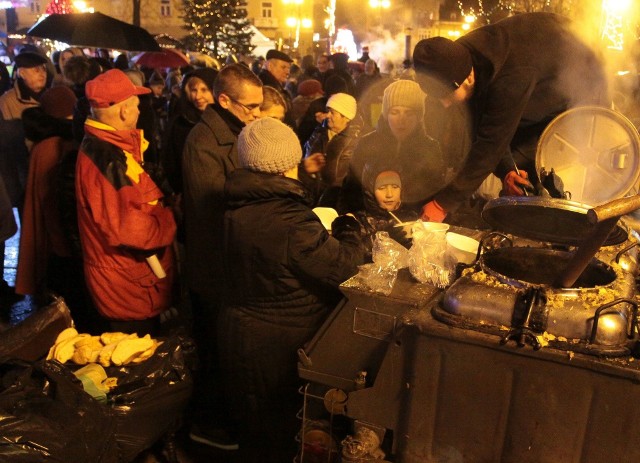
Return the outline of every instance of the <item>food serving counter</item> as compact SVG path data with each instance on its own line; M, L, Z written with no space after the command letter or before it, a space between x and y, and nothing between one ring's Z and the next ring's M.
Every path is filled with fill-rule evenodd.
M378 440L387 442L386 460L405 463L452 462L479 463L612 462L631 462L640 458L640 415L635 407L640 400L640 361L631 355L606 357L546 346L536 350L529 344L522 346L512 340L504 342L504 336L481 331L469 326L448 324L434 318L432 312L441 309L445 291L418 282L405 269L400 271L391 295L384 296L359 287L355 277L341 286L346 298L307 346L299 352L299 375L313 386L315 396L322 396L329 414L343 414L359 424L384 433ZM343 461L383 461L368 457L346 459L343 451Z
M308 452L309 461L336 461L340 450L342 462L394 461L401 463L600 463L640 461L640 350L638 342L637 240L620 217L640 208L640 196L634 195L640 176L640 134L624 116L606 108L582 107L565 112L552 121L540 138L535 165L541 181L533 196L495 198L484 207L481 218L496 232L492 238L482 234L476 260L457 274L457 279L444 289L417 282L407 269L401 270L389 297L370 291L357 276L341 285L345 298L309 344L299 351L299 375L306 381L301 453L324 445L327 452ZM334 418L344 415L352 426L347 437L334 435ZM320 433L312 425L318 411L330 415ZM473 230L455 230L472 236ZM310 407L315 400L325 407Z

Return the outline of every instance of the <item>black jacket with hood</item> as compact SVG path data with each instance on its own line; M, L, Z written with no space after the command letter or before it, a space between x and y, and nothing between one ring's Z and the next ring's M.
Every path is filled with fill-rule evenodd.
M445 189L434 197L445 210L454 211L460 203L470 197L488 175L494 172L502 179L513 167L511 144L517 131L537 126L545 127L554 117L573 107L590 104L604 105L607 101L607 83L602 64L596 55L569 30L570 24L565 17L549 13L528 13L514 16L475 30L457 40L471 52L475 78L475 91L469 103L473 128L473 141L465 164L456 179Z

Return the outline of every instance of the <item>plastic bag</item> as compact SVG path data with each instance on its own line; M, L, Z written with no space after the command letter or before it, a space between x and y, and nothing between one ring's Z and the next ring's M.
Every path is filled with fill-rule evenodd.
M410 258L409 270L412 276L422 283L428 283L440 288L443 288L449 285L453 279L455 274L455 260L449 254L446 241L446 232L436 231L420 230L413 233L413 244L409 252Z
M377 232L375 238L373 246L373 263L363 265L359 267L359 272L356 278L360 285L373 291L387 296L391 294L397 275L398 270L409 265L409 253L402 245L390 238L388 232Z
M0 444L0 461L23 462L77 462L118 463L132 461L140 452L149 448L168 432L175 430L176 424L187 404L192 392L192 378L183 354L183 340L174 336L165 339L151 358L139 364L107 368L108 376L118 378L118 385L108 393L107 403L100 403L84 391L81 383L73 374L74 365L63 365L56 361L39 361L34 363L0 364Z
M110 413L106 413L103 406L84 393L72 373L64 366L56 362L38 362L34 364L4 363L0 368L1 385L0 393L0 460L13 463L56 462L64 463L75 462L118 463L118 453L115 432L115 419Z
M69 309L62 298L55 298L54 302L30 315L20 323L3 332L0 338L0 363L12 360L19 360L27 362L33 362L46 356L49 349L54 343L57 336L63 329L72 326L73 322Z

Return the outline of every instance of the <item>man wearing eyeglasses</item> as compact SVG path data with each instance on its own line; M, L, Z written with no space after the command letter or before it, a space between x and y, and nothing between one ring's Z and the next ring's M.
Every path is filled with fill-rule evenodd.
M292 114L292 99L290 94L284 87L289 77L292 60L286 53L273 49L267 52L265 66L258 75L264 86L269 86L275 88L281 95L285 101L286 105L286 109L284 122L291 127L295 129L295 120Z
M193 441L224 450L237 450L238 446L228 422L229 411L226 407L220 388L216 333L216 320L224 295L226 281L222 263L223 250L224 184L229 174L239 167L237 151L237 137L244 126L260 117L260 106L263 101L262 81L247 67L239 64L231 64L221 69L213 84L214 103L206 107L199 121L190 132L186 141L182 159L184 191L183 195L186 237L185 241L186 261L185 270L192 304L194 335L202 367L195 381L194 401L191 415L193 419L190 436Z

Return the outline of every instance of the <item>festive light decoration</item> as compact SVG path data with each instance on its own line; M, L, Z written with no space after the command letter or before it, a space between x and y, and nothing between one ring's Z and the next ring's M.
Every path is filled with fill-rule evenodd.
M471 16L477 18L477 22L487 24L491 22L492 18L499 13L501 17L517 13L534 12L551 12L561 14L570 17L575 5L580 5L580 0L456 0L458 8L462 17Z
M226 55L249 54L252 48L250 41L253 34L249 28L250 24L247 18L247 13L245 8L247 4L245 0L183 0L185 28L189 33L185 41L190 49L219 58Z
M68 0L52 0L47 6L46 11L45 9L45 14L49 15L52 14L65 14L76 13L78 12L75 7L72 1Z
M630 7L630 0L603 0L602 6L603 14L602 38L606 47L615 50L622 50L624 46L623 20Z

